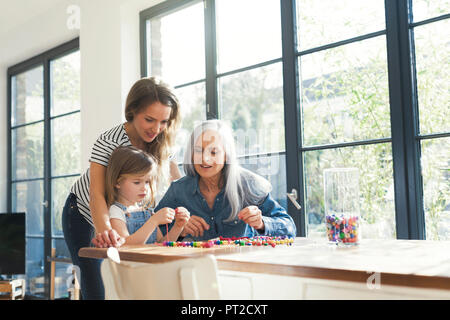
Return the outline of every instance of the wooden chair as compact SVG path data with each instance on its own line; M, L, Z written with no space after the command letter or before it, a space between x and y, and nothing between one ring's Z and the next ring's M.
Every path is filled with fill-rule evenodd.
M183 259L164 263L155 264L124 261L117 263L108 258L102 262L101 271L103 281L105 289L105 296L106 300L143 300L148 299L185 300L195 300L199 299L212 300L220 299L217 271L217 263L214 257L209 254L204 257Z
M56 258L56 249L52 247L51 252L51 256L47 258L48 263L49 261L51 266L50 271L50 300L55 300L55 284L56 280L55 275L55 263L62 263L72 265L72 260L68 258ZM73 283L73 287L68 288L70 299L73 300L79 300L80 296L80 291L79 281L76 274L75 269L72 269Z
M26 287L25 286L25 279L13 279L15 280L5 281L0 281L0 300L23 300L25 296Z

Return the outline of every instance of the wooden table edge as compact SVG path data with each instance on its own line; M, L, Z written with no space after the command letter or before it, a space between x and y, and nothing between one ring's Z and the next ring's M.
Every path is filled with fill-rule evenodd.
M326 280L347 281L366 284L368 279L373 273L365 271L337 269L307 266L296 266L254 262L236 261L227 259L226 254L231 252L218 250L213 256L216 254L221 256L216 257L219 270L233 271L254 273L320 279ZM381 286L386 285L417 288L430 289L450 290L450 278L438 276L429 276L413 274L399 274L393 273L379 272ZM127 261L150 263L164 263L182 259L199 257L212 253L194 252L191 254L175 255L145 254L141 254L134 252L124 252L119 250L119 255L122 260ZM103 259L107 258L106 249L96 248L81 248L79 251L79 257Z
M209 254L214 256L219 255L223 255L236 253L236 250L230 250L226 248L215 249L214 254L210 252L199 251L193 250L192 253L186 254L187 253L176 255L178 254L162 255L157 253L153 253L145 252L147 253L120 251L122 250L118 249L120 259L126 261L140 262L149 263L163 263L177 260L181 259L201 257ZM97 248L88 247L84 248L81 248L77 254L81 257L88 258L103 259L107 258L107 249L103 248Z
M288 276L329 280L357 282L366 284L373 272L362 271L358 270L348 270L306 266L295 266L274 264L251 262L235 261L222 258L217 258L218 265L219 269L223 270L244 272ZM379 279L381 286L386 285L417 288L430 289L450 290L450 278L438 276L430 276L411 274L400 274L383 272L379 272Z

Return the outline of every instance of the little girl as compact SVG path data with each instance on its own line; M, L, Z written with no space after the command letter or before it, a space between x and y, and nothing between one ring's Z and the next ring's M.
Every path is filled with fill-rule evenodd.
M159 242L163 241L163 235L157 226L171 223L175 217L175 222L168 234L167 240L172 241L176 241L189 219L190 215L189 211L182 207L175 208L177 210L165 207L153 214L146 206L153 203L153 194L154 190L153 181L153 176L156 164L152 157L146 153L132 146L119 147L113 151L106 172L105 188L106 194L106 198L109 208L111 226L118 232L120 236L125 238L125 244L141 244Z

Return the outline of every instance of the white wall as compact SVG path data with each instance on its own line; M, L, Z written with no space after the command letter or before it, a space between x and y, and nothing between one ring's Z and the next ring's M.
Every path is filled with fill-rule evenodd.
M81 102L82 106L81 123L82 136L81 146L82 168L86 169L88 165L88 160L93 143L100 133L125 120L123 109L127 94L133 83L140 78L139 25L139 12L160 2L156 0L81 0L81 27L80 38L81 60Z
M93 142L102 131L124 121L123 108L127 93L132 84L140 78L139 33L139 12L162 1L160 0L61 0L52 9L30 19L26 23L9 30L6 34L0 30L0 42L2 46L0 52L0 186L0 212L6 211L7 173L7 68L77 37L80 36L81 70L81 161L83 170L87 168L89 155ZM70 5L79 5L81 16L80 30L69 30L66 23L71 14L66 12Z

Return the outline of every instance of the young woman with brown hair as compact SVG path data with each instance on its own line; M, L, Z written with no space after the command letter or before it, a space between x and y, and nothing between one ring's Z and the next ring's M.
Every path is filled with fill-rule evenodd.
M80 268L80 282L83 299L104 299L104 287L101 279L100 268L101 260L96 259L82 258L78 257L78 250L82 247L91 246L91 241L98 247L121 246L125 240L112 228L109 217L108 207L105 197L105 174L111 154L118 146L133 146L150 154L155 160L157 164L156 182L159 187L181 177L177 166L170 158L170 149L173 144L180 119L179 102L171 89L164 83L154 78L143 78L135 83L130 90L126 100L125 113L126 122L115 127L101 134L94 144L90 158L90 168L73 184L63 210L62 219L64 237L72 259L73 264Z

